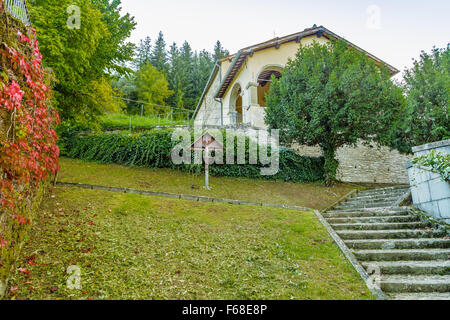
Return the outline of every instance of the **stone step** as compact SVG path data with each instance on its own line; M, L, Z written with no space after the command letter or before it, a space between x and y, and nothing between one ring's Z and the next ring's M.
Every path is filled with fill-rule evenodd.
M343 211L345 212L337 211L339 212L333 211L329 211L325 213L323 213L324 218L328 219L335 218L354 218L369 217L400 216L410 216L409 212L405 210L401 211L386 211L382 212L376 211L362 211L354 210L352 211Z
M361 194L353 195L355 196L348 198L351 199L364 199L362 200L371 199L376 199L374 200L383 199L393 199L393 198L397 199L407 194L410 191L401 191L403 192L383 193Z
M383 276L380 282L380 286L383 291L395 293L395 292L402 293L414 292L419 293L424 293L428 292L437 293L437 292L446 293L450 292L450 276L440 276L434 275L430 276L416 275L411 276L409 275L393 275L391 276Z
M354 255L361 261L414 261L435 260L446 260L450 259L450 249L395 249L391 250L362 250L354 251Z
M369 231L355 230L335 231L343 240L371 239L400 239L423 238L441 238L447 235L444 231L434 230L414 230L408 229L406 230L371 230Z
M412 300L410 301L427 300L433 301L442 300L450 300L450 292L439 293L435 293L429 292L431 293L398 293L390 295L390 299L395 300Z
M421 222L405 222L403 223L363 223L365 224L357 223L335 224L331 226L336 230L392 230L415 229L423 229L431 225L429 223Z
M335 207L336 210L349 209L358 209L365 208L363 209L383 208L392 207L393 205L393 203L389 202L382 202L378 203L366 203L342 204L338 205L340 206Z
M384 208L366 208L354 209L356 208L348 209L334 209L330 211L326 212L329 213L337 213L358 212L373 212L376 216L378 213L395 212L404 212L408 213L408 207L388 207Z
M366 198L368 199L352 198L354 199L345 200L347 201L340 203L342 204L346 204L365 203L378 203L382 202L382 203L386 202L395 204L395 202L399 199L397 198L384 198L376 199Z
M420 238L418 239L394 239L372 240L346 240L345 242L347 246L351 249L368 250L377 250L385 249L383 250L398 249L421 249L446 248L450 248L450 239L430 238Z
M450 260L434 260L432 261L397 261L375 262L363 262L362 266L371 273L374 272L378 272L383 275L407 274L412 275L450 275Z
M359 196L373 196L386 195L384 196L398 195L405 194L409 192L409 189L401 189L388 191L384 190L378 190L370 190L358 192L358 193L354 195L354 197Z
M349 197L347 201L354 200L358 200L356 199L363 200L392 200L397 199L403 195L403 194L396 194L392 195L357 195L350 198Z
M334 218L328 218L327 220L330 224L341 223L385 223L398 222L396 223L405 222L416 222L421 220L417 217L412 215L408 215L406 216L384 216L362 217L356 217Z
M358 195L363 195L381 193L389 193L404 192L408 192L410 188L408 187L410 186L404 186L400 187L386 188L373 189L363 190L358 192Z

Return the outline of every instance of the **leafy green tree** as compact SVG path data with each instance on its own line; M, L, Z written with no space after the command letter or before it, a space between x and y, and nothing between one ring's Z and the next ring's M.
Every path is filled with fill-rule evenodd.
M221 42L218 40L215 45L214 49L213 60L216 61L220 59L229 55L229 51L223 48Z
M97 60L93 65L98 68L97 72L101 73L105 71L109 74L117 74L122 75L131 72L130 68L125 67L126 63L133 60L135 45L125 40L130 37L132 30L136 28L136 23L133 17L128 13L121 15L121 0L91 0L102 13L102 20L107 28L107 36L102 38L99 45L96 49L94 56Z
M167 54L166 45L162 31L160 31L157 39L153 48L151 57L150 61L153 66L159 71L166 72L167 74L168 64L167 66L168 59Z
M433 48L430 54L422 52L419 60L414 60L414 64L412 68L405 71L404 80L404 89L407 95L407 111L401 119L402 121L391 139L393 147L405 152L411 152L412 147L442 140L450 139L450 116L448 107L450 96L450 44L445 49Z
M126 105L122 99L123 93L116 88L113 88L106 77L92 82L92 91L94 94L90 97L93 99L93 103L102 106L102 111L105 113L122 113L126 109Z
M141 111L141 105L138 101L138 90L136 84L136 78L135 73L131 75L123 76L119 78L112 81L112 87L122 94L122 98L126 105L125 109L127 114L139 114Z
M166 99L174 93L169 89L169 85L164 73L157 70L154 66L148 63L137 72L136 81L138 96L139 100L146 102L145 110L146 114L162 114L167 113L168 109L166 106Z
M92 0L62 0L58 1L46 0L37 0L30 3L30 14L33 26L37 29L44 65L52 69L56 78L55 91L55 103L63 120L75 120L89 124L95 122L96 116L103 113L103 105L95 102L93 84L104 78L109 78L111 73L121 74L131 71L124 66L126 61L130 61L133 54L134 46L125 40L135 26L134 20L129 15L121 16L120 11L120 1ZM67 24L69 16L66 9L72 5L80 6L81 20L80 29L71 29Z
M362 53L349 47L345 41L332 41L326 45L315 44L300 48L295 59L289 61L279 80L272 77L272 85L267 97L267 108L266 123L272 128L281 129L281 141L289 143L295 142L301 144L313 146L319 145L323 150L325 161L326 183L331 184L336 178L336 174L339 163L336 159L336 150L343 145L355 145L360 138L366 141L376 140L382 142L387 138L384 132L390 132L395 122L404 110L404 98L401 90L391 82L389 70L384 66L379 67Z

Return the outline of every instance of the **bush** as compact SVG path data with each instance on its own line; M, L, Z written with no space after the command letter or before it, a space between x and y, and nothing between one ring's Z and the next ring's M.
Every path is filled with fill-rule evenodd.
M430 168L431 171L440 175L443 181L450 182L450 154L437 152L434 150L427 154L422 156L416 157L412 160L413 164L425 167Z
M61 137L62 147L65 156L72 158L108 163L113 163L132 166L139 166L153 168L170 168L192 173L203 173L204 165L176 165L171 162L171 151L178 143L171 141L173 130L156 130L134 135L120 133L108 134L104 133L80 136L75 131L64 131ZM303 157L296 154L292 149L280 148L280 169L277 175L271 176L261 176L260 171L264 166L260 164L256 165L214 165L210 167L210 174L216 176L258 178L298 182L310 182L323 180L324 176L323 166L324 162L323 158ZM248 159L249 145L249 139L246 138L246 159ZM238 144L235 140L235 150ZM226 150L223 157L226 159Z

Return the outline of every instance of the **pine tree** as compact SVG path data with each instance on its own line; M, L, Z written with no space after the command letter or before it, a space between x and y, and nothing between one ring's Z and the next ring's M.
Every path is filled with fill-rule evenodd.
M154 47L152 51L150 62L157 70L162 72L167 73L168 66L167 61L167 56L166 45L162 31L160 31L159 34L158 38L155 43Z
M137 48L136 50L135 59L133 63L133 65L135 69L136 70L140 69L141 66L149 62L150 62L152 53L151 48L151 38L147 36L144 40L140 40L140 44Z
M168 100L168 104L173 107L181 109L184 107L182 85L182 74L183 72L181 64L180 53L176 43L173 43L170 48L169 55L169 60L168 77L169 87L174 93Z
M182 72L181 79L181 83L183 95L183 100L187 109L194 109L196 100L194 86L194 81L195 77L194 72L194 54L192 51L191 47L186 40L181 48L180 55Z
M218 40L215 45L214 50L213 60L216 61L220 59L229 55L229 51L223 48L221 42Z
M212 69L214 64L214 61L210 53L203 49L200 53L195 55L194 64L194 76L193 83L194 89L195 105L197 105L199 99L209 78Z

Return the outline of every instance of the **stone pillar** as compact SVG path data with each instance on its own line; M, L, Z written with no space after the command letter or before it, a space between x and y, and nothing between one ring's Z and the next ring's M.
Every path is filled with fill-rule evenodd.
M258 100L257 87L258 89L258 83L253 82L249 82L246 88L248 98L247 102L247 106L250 107L256 106L259 107Z

